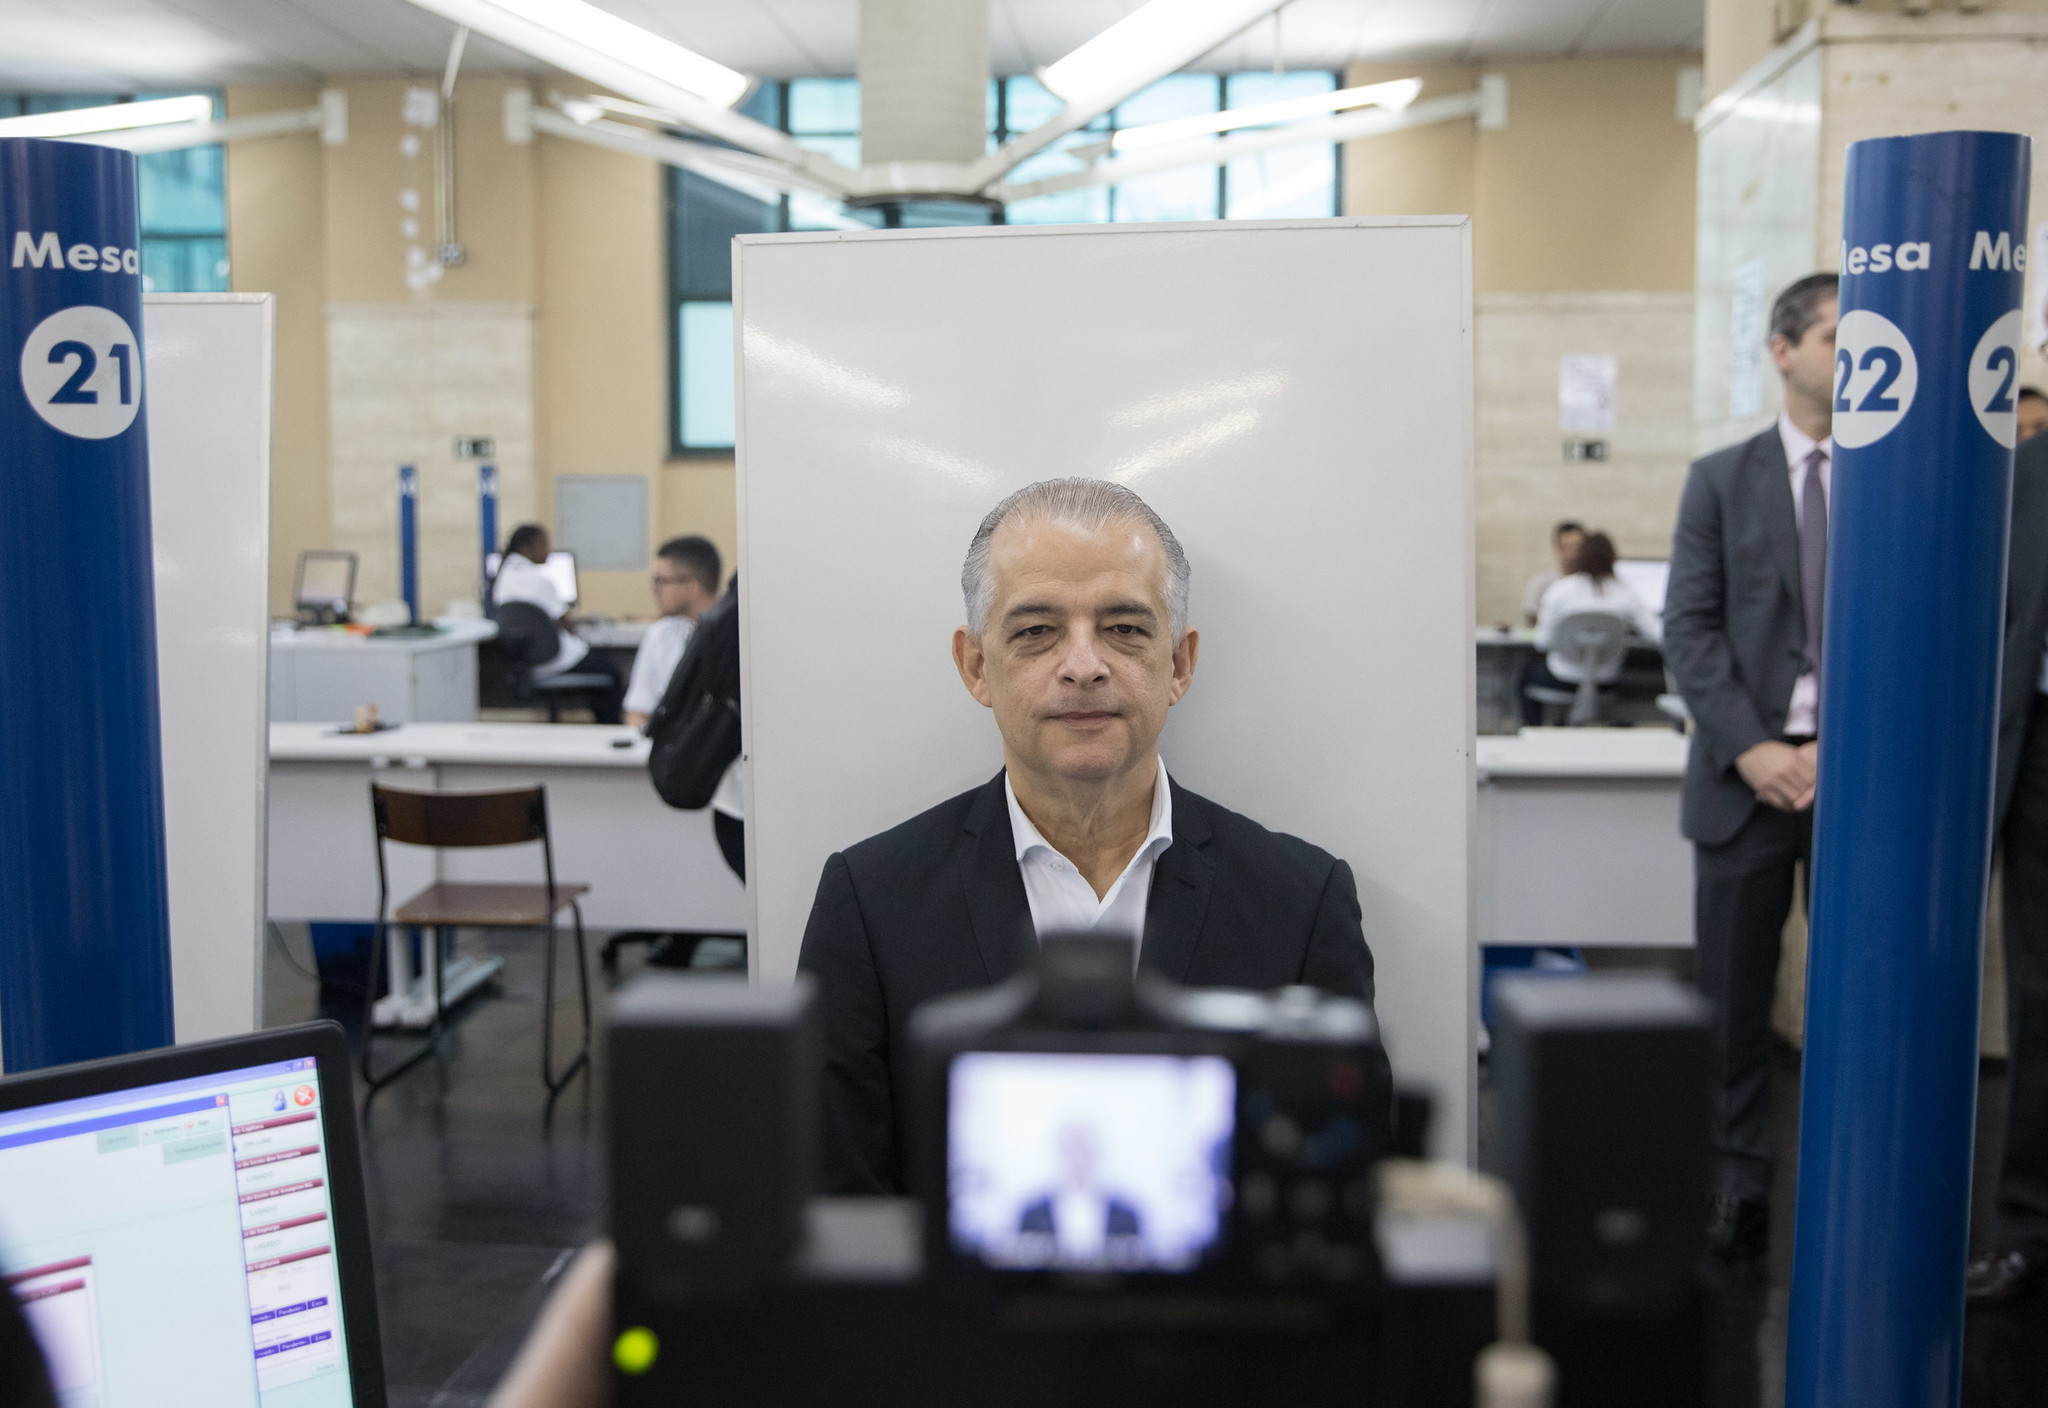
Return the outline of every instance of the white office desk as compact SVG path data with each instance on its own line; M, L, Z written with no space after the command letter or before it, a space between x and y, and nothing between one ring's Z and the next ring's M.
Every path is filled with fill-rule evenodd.
M627 650L637 650L652 622L640 620L613 620L601 623L578 623L575 628L575 634L593 648Z
M270 717L272 721L336 722L353 720L357 707L374 704L381 720L403 722L472 722L477 716L477 644L496 635L496 623L479 618L441 622L438 635L417 637L369 637L327 627L297 628L287 624L273 625L269 645Z
M1537 728L1512 736L1477 738L1478 927L1481 944L1595 947L1690 947L1693 943L1692 847L1678 835L1679 793L1689 740L1670 729Z
M281 722L270 725L268 914L275 919L370 920L376 912L376 869L368 784L373 778L398 787L479 788L545 784L557 879L590 884L581 906L587 924L601 928L746 929L745 890L721 859L708 810L683 813L661 803L645 770L649 743L631 728L567 724L412 724L372 736L336 736L331 725ZM539 880L542 863L537 845L435 854L399 844L389 847L394 905L436 878L469 881Z

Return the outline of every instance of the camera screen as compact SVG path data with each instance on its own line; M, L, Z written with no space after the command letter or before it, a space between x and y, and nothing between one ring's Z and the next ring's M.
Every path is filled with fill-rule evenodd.
M950 1070L948 1115L949 1221L954 1247L994 1268L1178 1272L1192 1268L1217 1241L1230 1192L1236 1072L1225 1058L972 1051L954 1058Z

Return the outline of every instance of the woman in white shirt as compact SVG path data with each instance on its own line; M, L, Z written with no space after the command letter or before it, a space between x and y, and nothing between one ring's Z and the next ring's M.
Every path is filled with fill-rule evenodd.
M1616 550L1605 532L1586 534L1572 557L1572 572L1551 585L1542 596L1535 633L1535 646L1544 653L1531 661L1523 684L1569 690L1580 684L1584 673L1551 648L1559 621L1588 611L1611 615L1628 622L1637 634L1650 641L1661 641L1661 620L1626 583L1615 575ZM1522 694L1524 723L1541 723L1541 706ZM1620 660L1598 679L1601 684L1611 683L1621 672Z

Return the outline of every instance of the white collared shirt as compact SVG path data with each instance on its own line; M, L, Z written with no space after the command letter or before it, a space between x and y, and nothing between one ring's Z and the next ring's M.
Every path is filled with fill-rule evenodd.
M1816 442L1799 429L1786 414L1781 412L1777 427L1788 464L1796 523L1803 525L1805 512L1804 491L1807 458L1816 447L1823 452L1820 473L1823 490L1832 504L1832 437ZM1810 671L1797 677L1790 702L1784 732L1789 735L1811 736L1817 733L1818 688L1816 674Z
M1005 786L1016 856L1036 933L1102 933L1128 936L1136 947L1141 945L1156 857L1172 844L1172 806L1167 773L1161 760L1157 766L1150 825L1146 838L1120 876L1101 899L1075 865L1050 845L1022 809L1006 773Z
M569 608L541 567L522 554L509 552L504 555L492 589L493 603L520 601L536 605L557 624ZM533 668L533 678L545 679L568 671L588 654L589 645L558 625L559 650L553 659Z
M670 615L658 619L647 628L636 652L629 682L622 704L623 711L651 715L659 704L683 655L694 628L694 622L686 615Z
M1615 577L1599 583L1586 573L1560 578L1547 589L1540 604L1534 638L1535 648L1549 652L1545 663L1558 680L1576 684L1584 677L1581 671L1559 653L1550 650L1560 620L1591 611L1625 619L1639 635L1653 642L1661 640L1661 620L1626 583ZM1604 685L1619 677L1624 661L1619 657L1598 682Z

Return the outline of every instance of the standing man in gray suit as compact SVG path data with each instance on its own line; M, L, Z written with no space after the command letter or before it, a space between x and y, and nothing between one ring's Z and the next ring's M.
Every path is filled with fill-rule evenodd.
M1770 1022L1783 926L1791 910L1796 866L1810 858L1816 770L1822 603L1832 456L1831 423L1838 282L1835 274L1813 274L1785 288L1771 310L1769 349L1783 383L1784 410L1775 426L1693 463L1679 509L1664 615L1664 657L1695 722L1682 794L1681 833L1695 845L1695 924L1700 986L1715 1007L1712 1130L1715 1163L1708 1240L1717 1254L1733 1263L1759 1260L1767 1251L1773 1152L1770 1125Z
M2007 1127L1992 1248L1969 1263L1965 1292L1972 1305L1994 1305L2017 1298L2048 1273L2048 674L2043 668L2048 649L2048 433L2022 442L2015 458L1994 821L2003 844L2004 919L2009 1045Z

